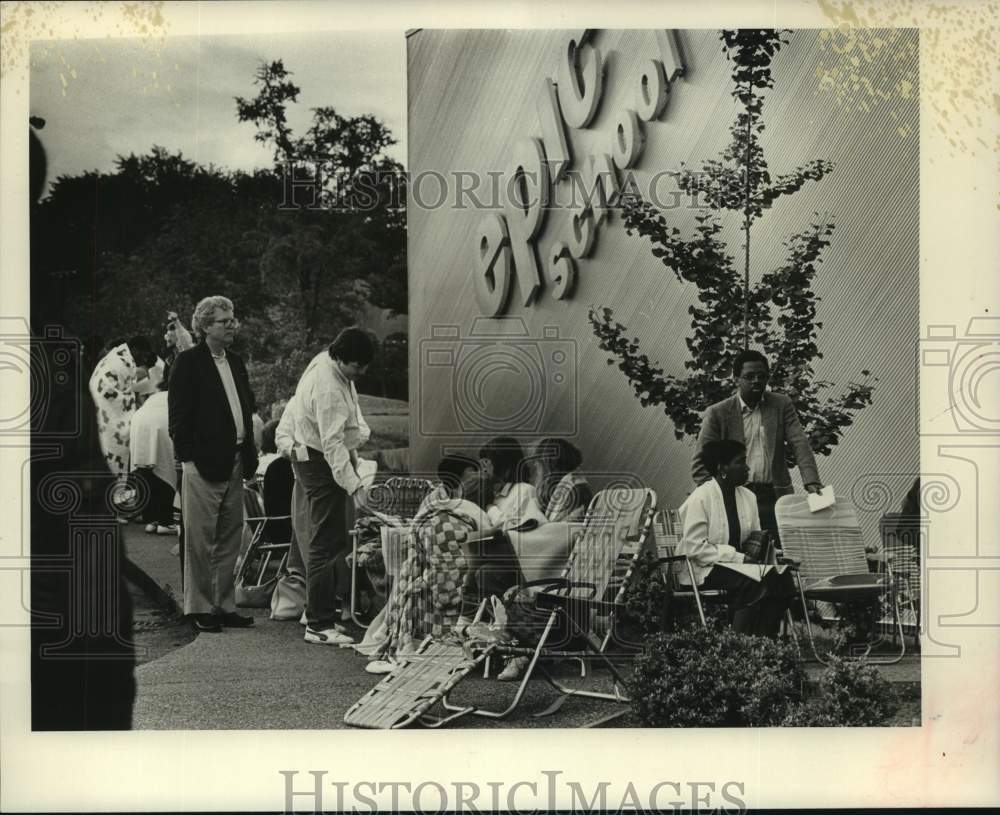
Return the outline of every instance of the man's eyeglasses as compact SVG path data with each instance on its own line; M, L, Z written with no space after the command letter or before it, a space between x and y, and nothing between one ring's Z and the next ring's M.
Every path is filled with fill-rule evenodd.
M741 379L752 382L755 381L766 381L770 378L768 373L749 373L747 374L741 374L740 377Z
M235 327L239 326L239 321L234 318L226 318L228 319L213 320L213 324L220 324L226 327Z

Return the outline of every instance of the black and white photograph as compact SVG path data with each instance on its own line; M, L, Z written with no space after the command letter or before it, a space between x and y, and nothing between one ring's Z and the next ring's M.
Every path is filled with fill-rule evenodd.
M0 451L3 455L4 661L11 671L4 709L5 809L51 811L70 787L87 797L82 809L329 811L626 811L997 804L996 650L1000 620L995 502L998 420L996 7L984 2L788 2L767 6L705 3L428 8L422 4L242 3L3 4L3 213ZM46 754L75 768L62 791L27 783L29 756ZM210 767L228 754L238 775L220 779Z

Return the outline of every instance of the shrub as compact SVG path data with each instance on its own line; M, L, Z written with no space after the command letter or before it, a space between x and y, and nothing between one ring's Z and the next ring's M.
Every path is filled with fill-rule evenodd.
M644 653L636 659L634 672L629 681L629 691L635 713L644 726L665 727L732 726L769 726L781 723L801 698L804 676L793 645L737 633L729 629L714 630L692 627L668 634L660 634L651 639Z
M643 552L638 560L630 580L626 588L623 600L625 611L621 622L630 635L635 635L641 643L666 630L670 599L670 591L661 571L657 556L650 552Z
M890 683L883 679L875 667L860 661L850 661L831 656L829 666L820 677L818 695L790 712L782 723L786 726L877 726L885 724L895 713L899 705L898 695Z

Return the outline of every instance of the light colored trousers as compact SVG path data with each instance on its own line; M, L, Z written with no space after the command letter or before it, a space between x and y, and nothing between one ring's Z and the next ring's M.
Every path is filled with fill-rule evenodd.
M184 583L184 614L225 613L235 611L235 595L234 570L241 542L244 512L241 456L237 452L229 480L222 482L207 481L199 473L193 462L184 464L182 479L182 510L185 538Z

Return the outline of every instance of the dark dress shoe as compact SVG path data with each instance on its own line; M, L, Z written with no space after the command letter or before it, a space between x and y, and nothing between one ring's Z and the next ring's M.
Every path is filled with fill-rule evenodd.
M210 633L217 633L222 631L220 620L216 615L210 614L197 614L192 616L192 624L195 630L199 632Z
M216 618L222 627L239 628L244 628L254 626L254 618L251 616L244 616L234 612L229 612L220 615Z

